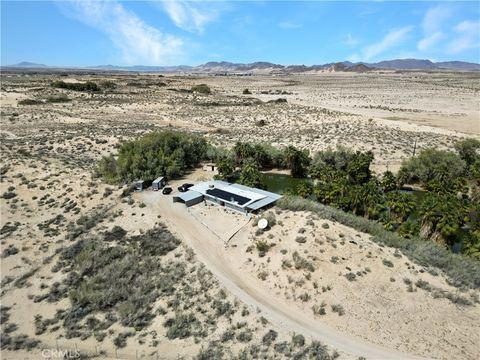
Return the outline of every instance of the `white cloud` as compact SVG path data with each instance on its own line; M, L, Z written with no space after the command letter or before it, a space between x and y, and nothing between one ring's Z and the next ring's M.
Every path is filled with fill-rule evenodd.
M279 27L285 29L293 29L300 28L304 25L301 24L289 21L283 21L278 24Z
M456 54L471 49L480 48L480 21L465 20L458 24L454 27L454 31L456 34L455 38L449 43L447 47L447 51L452 54Z
M431 48L432 46L436 44L441 40L445 38L445 35L440 31L439 31L425 37L419 41L417 45L417 49L421 51L425 51Z
M424 36L417 44L417 49L420 51L426 51L430 49L435 45L441 40L445 39L446 35L441 31L443 23L452 16L453 12L452 8L444 5L439 5L441 6L432 7L428 9L423 18L422 23L422 27Z
M452 16L452 8L442 5L434 7L429 8L425 14L422 23L422 27L425 34L431 34L437 32L439 28L441 28L443 22Z
M211 3L207 4L203 4L199 1L194 2L182 0L168 0L161 3L163 8L176 26L186 31L202 33L207 23L211 22L217 18L219 14L219 9Z
M159 30L147 24L143 21L134 13L126 10L123 5L116 1L109 1L103 2L92 0L78 0L60 4L70 15L92 27L96 28L107 34L111 40L121 52L125 63L131 64L139 63L153 65L158 65L171 63L181 52L183 42L180 38L161 33Z
M405 27L389 31L384 38L380 41L376 43L370 45L362 49L362 56L360 56L364 61L368 61L371 59L400 44L413 29L413 26L405 26ZM353 55L352 58L356 58L356 55Z

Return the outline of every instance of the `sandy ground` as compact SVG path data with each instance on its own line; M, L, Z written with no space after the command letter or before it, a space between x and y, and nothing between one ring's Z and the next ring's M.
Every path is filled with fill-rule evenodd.
M46 291L64 275L50 271L57 260L56 251L71 244L66 236L79 219L96 211L106 211L107 216L85 235L94 236L118 224L133 234L139 234L172 214L158 212L157 193L135 194L133 205L120 200L121 187L107 185L91 176L95 164L102 156L116 153L116 144L152 131L174 129L199 132L213 143L229 147L237 141L267 142L277 146L293 145L315 151L338 145L373 151L375 155L374 171L397 170L403 159L410 157L416 139L418 151L426 147L451 148L457 139L479 135L479 74L453 73L431 74L407 73L382 75L330 74L294 76L208 77L170 75L161 78L156 74L73 75L3 74L0 97L1 195L14 188L15 197L0 201L1 251L15 246L17 252L1 258L1 303L11 307L9 321L19 327L12 335L23 334L40 339L46 348L78 349L91 354L104 350L105 356L134 359L142 352L154 358L161 353L166 358L195 355L204 343L196 343L193 339L168 341L160 316L151 327L158 332L159 346L152 346L152 338L140 345L138 336L129 339L126 348L116 350L111 340L123 329L115 326L104 341L65 339L62 329L35 336L34 315L52 317L58 309L69 307L68 298L55 303L32 301L35 296ZM254 341L259 342L270 326L258 322L262 313L274 320L281 340L291 341L291 329L301 330L311 337L330 340L331 346L356 354L364 353L397 356L402 353L429 357L473 359L479 357L478 348L478 306L460 308L443 299L433 299L424 289L408 292L403 279L422 279L446 291L453 292L441 276L434 276L387 249L376 246L366 236L332 223L327 231L321 219L311 219L314 225L307 225L309 214L276 214L279 224L263 235L256 235L251 220L225 212L217 207L198 207L188 212L178 204L173 213L186 229L172 228L188 243L198 246L198 256L210 264L220 263L228 273L218 272L220 283L212 285L212 297L227 283L233 291L228 295L233 304L236 295L245 299L251 313L245 318L254 333ZM113 80L118 86L114 90L93 94L54 89L48 85L59 78L70 81ZM296 251L316 267L313 273L288 267L284 261L293 263L292 254ZM44 100L62 94L67 95L71 102L19 106L18 101L24 99ZM179 91L200 83L208 83L214 92L209 96ZM39 358L41 347L32 352L2 352L2 358ZM259 238L276 245L260 258L254 245ZM212 173L197 171L179 182L208 180ZM191 240L192 223L209 247ZM363 274L351 282L346 279L347 267ZM312 306L320 305L326 303L326 315L313 315ZM346 314L339 316L330 309L335 303L343 306ZM31 272L25 285L16 286L14 281ZM142 209L139 196L153 196ZM179 259L185 259L188 250L182 247L178 252ZM227 247L219 240L235 234ZM286 98L288 103L266 103L279 98ZM395 265L390 268L381 263L385 257ZM219 332L230 325L225 321L219 323ZM302 245L294 240L300 235L307 239ZM230 347L236 351L246 344L235 343ZM341 350L342 358L357 358ZM249 88L253 95L242 95L243 88ZM207 341L219 340L217 331ZM300 226L308 230L297 235Z
M420 279L448 292L458 292L455 288L448 286L442 276L433 276L392 249L378 246L370 240L368 235L357 232L347 227L317 218L307 213L296 213L277 211L277 220L280 224L259 236L255 236L256 228L249 223L244 225L227 245L217 236L229 221L232 228L239 225L238 219L242 215L233 215L218 206L206 206L202 203L188 209L182 204L173 204L169 198L149 191L138 195L153 211L165 214L164 220L193 248L199 257L230 291L247 303L259 307L272 322L298 332L311 335L346 353L369 358L407 358L407 354L444 359L453 357L475 359L479 354L477 344L480 338L474 329L480 330L478 323L480 312L479 306L463 307L457 306L445 299L436 299L421 289L409 293L403 279L411 279L414 283ZM292 268L292 254L296 251L315 265L313 274ZM254 245L259 238L275 244L265 257L259 257ZM311 306L326 304L327 314L323 316L313 314ZM340 303L345 309L345 316L339 316L331 311L330 306ZM350 272L362 271L355 281L348 281L344 275ZM208 228L193 215L199 213L210 219ZM307 242L299 243L294 240L300 235L299 228ZM383 260L392 261L392 269L383 264ZM261 272L268 273L265 280L258 279ZM384 349L398 349L397 353ZM306 293L309 300L302 300ZM291 263L288 269L285 262Z

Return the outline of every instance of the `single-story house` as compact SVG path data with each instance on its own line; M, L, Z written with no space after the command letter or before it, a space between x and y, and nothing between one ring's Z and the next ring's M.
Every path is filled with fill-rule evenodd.
M214 180L216 181L209 181L196 184L189 189L186 193L176 195L172 198L174 202L183 202L188 207L196 204L202 201L208 201L245 214L257 211L273 204L283 196L271 192L238 184L233 184L223 181Z

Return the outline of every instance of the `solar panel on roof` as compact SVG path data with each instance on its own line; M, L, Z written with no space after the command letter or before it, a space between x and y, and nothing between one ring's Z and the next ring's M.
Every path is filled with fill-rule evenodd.
M207 194L221 199L230 202L235 202L239 204L239 205L243 205L250 201L251 199L219 189L215 188L211 189L207 189L206 192Z

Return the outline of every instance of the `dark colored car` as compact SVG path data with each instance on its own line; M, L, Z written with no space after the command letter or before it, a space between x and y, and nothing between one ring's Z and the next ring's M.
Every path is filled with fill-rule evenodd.
M186 183L178 187L178 191L183 192L185 192L191 187L195 185L193 184Z
M167 195L171 193L172 192L172 188L167 186L163 188L162 193L162 194Z

